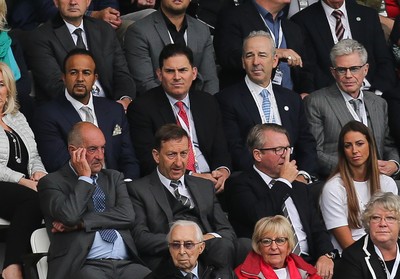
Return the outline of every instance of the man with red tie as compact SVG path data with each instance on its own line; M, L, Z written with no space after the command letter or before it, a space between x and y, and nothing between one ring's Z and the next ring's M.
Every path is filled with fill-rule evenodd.
M193 65L193 54L189 47L171 44L163 48L159 58L160 67L157 72L161 85L140 96L129 106L127 114L130 125L131 136L133 144L137 152L137 156L140 162L142 175L146 175L152 172L156 166L152 156L152 150L154 142L154 135L158 128L168 123L177 123L189 134L190 144L187 173L192 175L209 179L214 183L217 192L223 191L225 180L229 177L231 163L223 130L220 112L218 104L212 95L203 92L191 90L191 86L197 75L197 69Z

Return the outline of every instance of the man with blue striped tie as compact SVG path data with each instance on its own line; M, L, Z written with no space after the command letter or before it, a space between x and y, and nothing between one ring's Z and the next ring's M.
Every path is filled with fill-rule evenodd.
M47 180L38 185L40 201L50 239L50 245L48 259L48 278L56 279L73 278L78 279L133 278L143 278L150 272L137 255L137 249L130 233L136 216L129 198L122 173L109 169L104 169L105 138L101 130L90 122L79 122L73 126L68 137L68 148L71 158L69 162L59 170L50 174Z

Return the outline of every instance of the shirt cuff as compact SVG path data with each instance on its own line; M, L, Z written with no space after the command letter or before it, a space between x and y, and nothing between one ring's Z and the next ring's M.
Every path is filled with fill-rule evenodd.
M91 184L93 184L93 180L89 177L85 176L81 176L77 179L80 180L87 182Z
M396 164L397 168L397 170L391 175L394 176L395 176L399 174L400 170L400 164L395 160L389 160L390 162L394 162Z
M215 169L217 170L222 169L226 169L227 170L229 175L231 174L231 172L229 168L225 166L221 166Z
M222 236L217 233L209 232L211 233L207 233L207 234L211 234L212 235L216 238L222 238Z

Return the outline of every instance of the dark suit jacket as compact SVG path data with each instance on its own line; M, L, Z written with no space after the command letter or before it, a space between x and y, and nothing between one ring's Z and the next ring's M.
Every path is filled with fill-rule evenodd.
M179 269L175 267L171 258L167 259L169 260L164 260L154 271L145 277L145 279L185 279L185 278ZM218 278L214 272L214 267L212 266L207 266L203 265L199 260L198 263L198 271L199 279L209 279Z
M69 131L75 123L82 121L78 113L72 105L63 94L54 100L41 106L35 115L33 128L36 137L39 153L46 168L49 172L56 171L66 163L70 158L67 148L67 139ZM102 131L105 137L106 141L105 160L107 168L119 170L124 173L125 178L138 178L140 174L138 161L131 143L128 123L123 109L121 105L105 98L97 97L93 97L93 102L99 127Z
M342 258L335 266L334 274L333 278L336 279L350 278L354 279L358 279L387 278L386 273L385 273L381 262L374 248L374 244L370 238L369 235L365 235L342 252ZM400 278L400 268L399 268L394 278ZM400 239L396 242L400 245Z
M36 98L40 100L47 100L54 99L56 96L64 93L64 84L62 80L62 69L64 59L68 52L76 47L67 27L58 13L54 18L32 32L30 39L30 45L31 47L27 53L28 59L28 64L32 72L36 87ZM88 43L88 48L94 56L99 80L108 98L117 100L123 96L129 96L134 98L136 93L135 84L129 72L125 58L115 32L111 26L104 21L85 16L83 20L84 28Z
M247 136L251 128L257 124L261 124L261 118L256 104L244 80L237 84L227 88L215 95L219 102L222 114L224 128L228 143L228 147L232 157L234 170L247 170L251 168L253 160L252 156L246 145ZM280 86L273 85L274 95L276 99L283 127L285 127L290 136L290 141L294 149L294 158L297 162L300 169L304 170L312 174L316 174L318 168L317 163L316 143L309 129L309 125L305 115L302 101L298 94Z
M214 46L219 64L222 68L220 79L221 87L224 88L228 85L233 84L242 79L245 75L242 65L241 56L242 58L242 46L244 38L248 36L251 31L263 30L269 32L264 22L253 3L250 0L248 3L229 9L222 11L218 18L214 39ZM291 76L293 81L294 91L301 93L314 91L313 80L313 76L310 70L309 60L306 56L304 36L299 26L285 18L283 18L281 23L283 32L287 43L287 48L292 49L298 53L302 58L303 62L303 68L295 67L291 67Z
M133 233L136 244L141 255L145 261L157 257L168 255L168 247L166 244L166 236L169 230L170 224L174 221L173 213L164 189L164 186L161 182L156 171L140 179L127 184L128 192L131 197L136 216ZM223 238L233 241L236 237L234 232L219 204L215 194L213 183L211 181L199 178L193 176L185 175L185 185L189 190L197 208L199 213L199 219L205 231L218 233Z
M369 72L366 77L374 89L378 89L384 91L393 87L395 83L394 65L387 45L384 36L377 12L371 8L359 5L352 1L346 1L346 8L352 37L364 46L368 53ZM330 51L334 44L327 18L320 2L317 2L293 16L291 19L302 27L306 38L308 55L312 62L315 66L313 70L314 74L315 88L318 89L328 86L335 82L333 77L330 72L331 63L329 55Z
M143 176L150 173L155 169L156 165L153 159L151 150L154 148L154 136L156 131L165 124L177 122L174 113L162 87L155 88L140 96L128 107L127 115L130 127L132 141L141 165L141 172ZM198 91L190 91L189 96L192 116L195 124L195 127L200 149L209 165L211 170L224 166L230 168L231 164L229 153L226 146L226 140L224 135L219 106L214 97L206 93Z
M106 202L107 210L103 212L94 212L92 197L95 186L79 179L68 163L57 172L49 174L39 182L38 187L40 202L50 240L48 259L49 266L48 273L48 278L56 279L73 278L73 274L81 268L85 261L94 239L96 230L110 228L117 229L123 239L134 262L141 262L137 255L137 249L130 233L135 218L135 214L127 192L122 173L112 170L102 170L99 174L98 183L106 194ZM83 222L83 229L65 233L51 233L52 221L59 221L68 226L73 227Z
M296 181L292 182L292 190L283 182L277 181L271 189L268 186L256 171L252 169L228 180L225 188L228 207L228 213L229 219L238 237L251 237L256 223L260 219L267 216L282 215L282 206L287 195L291 196L298 212L305 232L306 233L310 256L315 260L322 255L334 249L331 243L329 234L317 212L315 204L310 193L307 185Z

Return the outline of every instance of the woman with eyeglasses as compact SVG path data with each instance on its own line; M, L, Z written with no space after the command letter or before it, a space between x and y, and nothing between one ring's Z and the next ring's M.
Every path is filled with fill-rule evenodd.
M361 222L361 214L372 195L378 191L398 193L398 189L393 179L380 173L378 167L378 158L375 140L369 128L360 122L356 121L351 121L342 128L339 136L338 147L338 163L336 168L329 180L325 184L321 194L320 203L321 212L327 228L331 232L332 242L335 248L341 251L362 237L365 233L364 228Z
M400 222L400 197L390 192L378 192L372 196L365 209L362 215L362 222L366 231L368 233L343 251L342 258L335 268L334 278L340 279L349 278L354 279L391 278L400 278L400 257L399 246L400 242L399 238Z
M235 269L235 273L239 279L246 278L264 278L273 279L302 278L317 279L321 278L317 273L316 268L304 261L302 257L296 255L291 252L295 245L295 238L290 222L283 216L278 215L271 217L265 217L261 219L256 223L252 239L252 246L253 250L247 256L244 262Z

